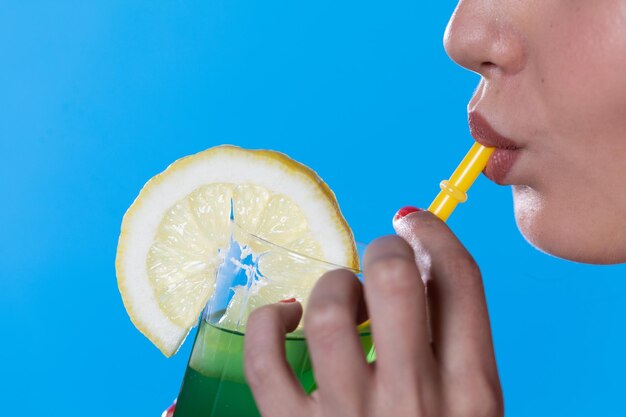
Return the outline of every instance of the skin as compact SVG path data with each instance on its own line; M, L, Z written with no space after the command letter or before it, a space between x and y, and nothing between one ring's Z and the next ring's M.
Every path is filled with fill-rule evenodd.
M339 270L325 274L315 286L303 318L305 333L318 388L311 396L305 394L285 360L284 341L286 333L296 328L302 316L302 307L298 302L268 305L255 310L249 318L244 353L246 377L263 417L418 416L467 416L486 417L503 415L503 405L480 271L473 259L445 224L428 212L417 212L395 223L398 235L383 237L370 244L364 258L364 286L352 272ZM372 318L371 327L377 350L376 364L367 364L356 331L357 324L365 318L366 310Z
M581 262L605 264L626 262L626 195L625 190L626 168L626 4L623 0L604 0L597 2L582 0L502 0L498 1L469 0L460 2L446 30L445 47L450 57L462 66L481 75L481 80L467 110L481 113L499 133L513 140L522 148L518 160L503 182L512 185L517 226L527 240L541 250L560 257Z
M315 285L303 320L319 390L308 396L299 388L284 359L284 334L295 327L304 314L299 303L284 303L262 307L251 314L246 337L245 370L263 417L303 416L320 417L343 416L502 417L503 405L480 272L472 258L447 226L429 213L419 211L394 223L398 236L380 238L371 244L364 259L364 286L345 270L328 273ZM467 110L480 112L499 133L515 141L521 149L517 161L502 183L513 187L515 216L521 233L538 249L566 259L601 264L626 262L626 154L626 2L622 0L461 0L445 33L445 49L453 60L482 77ZM376 363L369 366L357 345L355 327L368 311L378 355Z

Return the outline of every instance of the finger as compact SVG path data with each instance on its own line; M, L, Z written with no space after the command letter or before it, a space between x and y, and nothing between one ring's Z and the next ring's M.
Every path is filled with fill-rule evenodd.
M429 368L432 364L432 353L430 349L427 326L427 315L425 301L425 288L415 263L413 251L404 240L396 236L388 236L376 240L369 245L364 257L364 278L365 296L371 320L371 325L377 356L376 370L385 380L404 387L414 387L416 382L415 378L427 376Z
M318 389L319 397L323 399L323 407L329 410L342 410L357 413L362 410L354 409L355 405L362 403L359 398L366 392L366 386L370 378L370 369L367 363L357 330L358 320L362 318L364 309L362 286L358 279L352 272L345 270L336 270L327 273L320 278L311 293L304 319L304 328Z
M287 417L292 415L290 410L305 410L309 400L288 364L285 355L285 335L296 328L302 315L302 306L296 302L267 305L253 311L248 320L245 338L244 351L244 365L246 378L254 396L258 408L263 416ZM303 412L303 416L308 415Z
M497 373L493 349L488 313L480 271L474 260L445 223L429 212L418 212L410 215L395 223L396 232L410 243L415 253L416 260L427 282L435 355L444 368L459 376L464 375L469 376L478 371L487 372L497 378Z

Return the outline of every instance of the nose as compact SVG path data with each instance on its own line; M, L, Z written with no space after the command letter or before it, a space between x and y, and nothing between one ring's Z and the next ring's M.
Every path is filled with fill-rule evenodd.
M475 0L460 0L448 24L444 37L444 44L447 54L458 64L487 78L499 75L510 75L519 72L525 65L527 58L526 42L521 31L515 27L515 17L507 1Z

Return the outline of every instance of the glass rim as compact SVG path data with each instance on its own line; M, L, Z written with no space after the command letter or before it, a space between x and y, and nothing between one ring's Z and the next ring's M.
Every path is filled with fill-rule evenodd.
M357 275L362 274L362 270L338 264L314 257L300 253L268 240L257 235L245 229L242 225L238 224L235 220L231 220L230 223L240 231L270 246L285 252L293 256L329 266L328 270L337 269L342 269L351 271ZM357 257L358 255L358 250L357 248L359 244L355 241L355 250L357 250ZM360 257L359 262L360 264Z
M238 330L230 329L217 323L218 322L213 322L207 319L201 318L200 322L200 326L204 325L208 325L225 332L236 335L241 336L245 336L246 332ZM307 340L305 336L303 327L300 326L293 331L285 334L285 340L290 341L294 341ZM354 329L355 329L357 336L364 337L371 336L372 332L370 326L368 326L360 329L360 325L355 325Z
M236 233L241 233L250 238L268 246L268 251L275 250L286 254L295 258L312 262L324 266L327 271L336 270L346 270L354 273L361 281L362 272L361 270L326 261L318 258L303 254L261 237L247 230L233 219L230 220L231 239L236 242ZM219 323L219 320L214 320L207 314L211 300L209 300L202 313L200 319L200 324L208 325L229 333L239 335L245 335L245 330L233 329ZM285 339L293 341L302 340L307 340L301 325L293 331L285 334ZM360 325L355 325L355 331L359 337L364 337L372 334L369 326L361 329ZM355 248L359 256L359 246L364 244L355 242ZM246 245L246 242L237 242L240 245Z

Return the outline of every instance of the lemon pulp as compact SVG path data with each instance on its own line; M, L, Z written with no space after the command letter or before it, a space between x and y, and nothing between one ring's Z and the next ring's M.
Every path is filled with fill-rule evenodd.
M358 259L352 233L341 213L333 193L313 171L278 152L247 150L231 146L220 146L179 160L148 182L124 217L116 261L118 284L126 308L134 324L168 357L176 352L214 290L216 272L223 259L219 252L229 245L231 216L247 232L297 253L352 268L358 268ZM317 271L305 270L296 263L290 264L287 258L279 254L262 258L260 266L266 275L283 282L275 288L290 288L293 294L306 294L318 277ZM281 292L271 286L255 288L256 301L249 306L275 301ZM241 303L241 290L237 290L232 302Z

